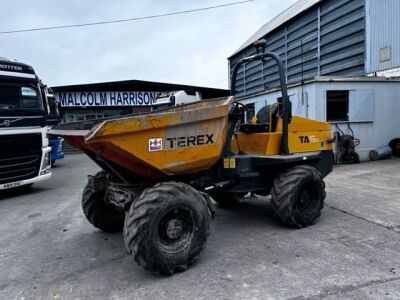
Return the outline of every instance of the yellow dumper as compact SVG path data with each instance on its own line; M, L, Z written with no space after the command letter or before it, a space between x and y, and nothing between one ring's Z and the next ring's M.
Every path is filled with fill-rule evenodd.
M246 107L233 97L214 99L181 106L162 111L116 118L58 125L49 134L62 137L74 146L82 150L104 170L90 177L82 195L83 210L88 220L96 227L107 232L123 231L124 240L128 251L141 266L151 271L167 274L185 270L198 256L204 247L210 231L210 224L214 211L211 196L222 208L238 205L240 197L246 194L271 195L274 210L284 224L294 227L305 227L315 223L324 205L325 189L323 178L331 172L333 163L331 132L329 124L291 115L291 104L288 98L282 62L276 54L262 51L261 54L246 58L239 62L233 71L231 93L235 94L236 75L240 65L251 60L273 58L280 68L282 95L281 100L262 109L252 123L244 123Z

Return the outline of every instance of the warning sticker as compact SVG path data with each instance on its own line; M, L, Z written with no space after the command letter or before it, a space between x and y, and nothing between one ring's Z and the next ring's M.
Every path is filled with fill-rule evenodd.
M147 140L149 141L148 142L149 152L160 151L164 150L163 149L163 139L161 138L151 138Z
M224 164L224 169L235 169L236 167L236 162L235 158L224 158L223 162Z

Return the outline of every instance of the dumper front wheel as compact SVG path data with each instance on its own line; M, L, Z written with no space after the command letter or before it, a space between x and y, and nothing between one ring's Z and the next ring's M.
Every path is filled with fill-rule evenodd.
M92 182L88 182L84 189L82 196L82 209L88 221L97 228L105 232L113 233L122 231L124 222L125 214L123 211L119 211L115 206L105 202L106 192L106 184L107 180L105 172L101 171L92 177Z
M324 200L326 195L325 190L325 185L321 174L313 167L306 165L296 166L282 173L274 180L271 192L272 199L271 203L274 210L284 225L301 228L314 224L317 218L321 215L321 211L324 206Z
M183 271L196 260L205 246L210 230L211 214L206 201L202 194L187 184L175 182L167 182L158 184L151 188L146 189L137 200L133 202L131 207L126 216L124 230L124 239L127 250L134 258L137 263L149 271L170 275L178 271Z

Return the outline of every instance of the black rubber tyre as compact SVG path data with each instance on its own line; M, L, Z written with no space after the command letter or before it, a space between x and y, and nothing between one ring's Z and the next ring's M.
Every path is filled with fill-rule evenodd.
M234 208L238 206L240 202L239 203L239 199L237 195L233 193L221 192L219 192L214 194L213 199L217 202L220 207L225 208Z
M316 219L321 216L321 211L324 206L324 200L326 196L325 185L321 174L313 167L305 165L296 166L282 173L274 180L271 192L273 209L283 223L288 226L301 228L315 224Z
M128 253L132 255L137 263L149 271L171 276L175 272L184 270L197 259L200 253L204 248L210 232L211 213L205 199L202 194L187 184L175 182L165 182L146 189L132 205L126 216L124 230L124 240Z
M106 189L105 191L106 183L106 174L103 170L94 176L94 180L99 180L104 182L104 188L98 191L94 191L88 184L84 188L82 196L82 205L83 211L88 221L95 227L105 232L113 233L122 231L124 222L125 214L124 212L119 210L113 205L105 203L105 197Z
M390 148L391 147L393 151L393 155L396 156L400 157L400 138L397 138L393 140L389 143Z

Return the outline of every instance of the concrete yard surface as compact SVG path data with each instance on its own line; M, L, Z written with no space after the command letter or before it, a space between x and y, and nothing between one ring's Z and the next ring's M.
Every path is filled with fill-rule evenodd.
M88 175L95 173L98 168L83 154L68 155L63 161L58 161L50 181L39 183L28 190L0 192L0 299L400 299L400 159L336 167L333 173L326 178L327 190L326 206L317 224L306 229L296 230L281 226L274 215L268 198L252 198L235 209L225 210L218 207L206 249L202 253L198 262L185 272L166 277L151 274L135 264L134 260L126 254L121 234L105 234L91 226L86 220L81 209L81 194Z

